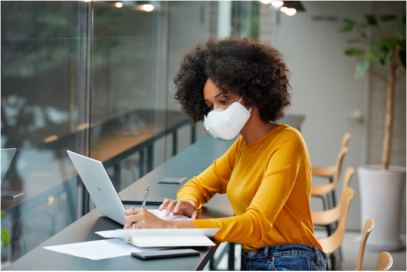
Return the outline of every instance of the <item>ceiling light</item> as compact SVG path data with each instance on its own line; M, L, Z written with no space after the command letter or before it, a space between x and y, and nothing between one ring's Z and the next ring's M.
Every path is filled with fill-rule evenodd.
M148 12L152 12L150 11L154 10L154 6L150 4L144 4L146 5L142 5L144 6L142 7L144 11Z
M277 8L282 6L284 3L283 1L275 0L270 3L275 7L277 7Z
M282 7L281 6L280 11L285 13L285 12L287 9L287 7Z
M269 4L273 1L271 0L260 0L261 3L265 4Z
M296 14L296 9L292 8L287 8L285 11L286 15L291 16L295 14Z
M122 8L123 7L123 3L121 2L116 2L115 5L117 8Z

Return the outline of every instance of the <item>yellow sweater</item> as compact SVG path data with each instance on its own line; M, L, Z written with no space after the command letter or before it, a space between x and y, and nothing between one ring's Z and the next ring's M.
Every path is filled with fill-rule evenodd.
M194 200L199 208L213 197L215 193L226 193L235 213L233 217L225 218L198 220L192 220L196 228L221 228L214 238L218 241L240 243L246 251L274 245L299 243L322 248L315 238L310 208L311 178L311 166L306 145L300 133L296 130L286 125L279 125L270 132L260 139L248 145L245 144L243 137L239 138L222 157L218 159L202 173L189 181L178 191L177 200Z

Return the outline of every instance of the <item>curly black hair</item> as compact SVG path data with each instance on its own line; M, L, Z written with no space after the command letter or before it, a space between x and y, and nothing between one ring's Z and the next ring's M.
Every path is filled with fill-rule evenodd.
M205 42L201 42L193 46L191 50L183 55L180 68L174 79L176 92L174 98L180 102L182 111L187 115L192 118L194 123L201 121L208 112L208 108L204 101L203 89L208 77L220 89L225 93L229 91L243 97L249 106L255 105L259 110L260 118L265 122L276 121L284 116L284 109L289 106L291 96L288 91L290 87L288 77L289 72L280 52L270 46L261 44L248 38L240 39L228 38L226 39L210 39Z

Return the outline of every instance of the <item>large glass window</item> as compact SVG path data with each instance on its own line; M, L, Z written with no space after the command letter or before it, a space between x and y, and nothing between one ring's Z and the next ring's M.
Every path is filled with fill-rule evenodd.
M88 94L88 83L87 76L89 72L88 60L89 42L85 37L90 31L91 4L82 2L33 2L3 1L1 19L1 100L2 196L1 207L6 213L2 220L2 228L9 231L11 238L7 249L2 249L2 257L8 256L13 261L76 220L78 215L78 198L76 173L67 156L66 149L86 154L86 117ZM14 156L4 149L16 149Z

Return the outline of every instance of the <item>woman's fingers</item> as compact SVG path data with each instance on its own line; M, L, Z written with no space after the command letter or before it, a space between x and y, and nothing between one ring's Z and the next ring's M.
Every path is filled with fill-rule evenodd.
M191 217L191 219L197 219L198 214L198 210L195 209L192 214Z
M176 214L174 213L178 213L178 212L181 208L182 204L183 206L183 201L177 201L177 202L174 209L173 213Z
M133 225L131 224L139 221L145 216L142 214L136 214L138 215L134 215L126 216L124 219L124 220L126 223L126 225Z
M142 208L137 208L139 209L134 208L133 209L129 209L125 210L125 214L129 216L130 215L134 215L144 211L146 211L146 209Z
M170 214L173 210L177 202L178 201L171 200L166 209L166 216L170 215Z
M165 208L166 208L169 203L171 200L172 199L165 199L161 205L160 204L159 211L161 211Z

